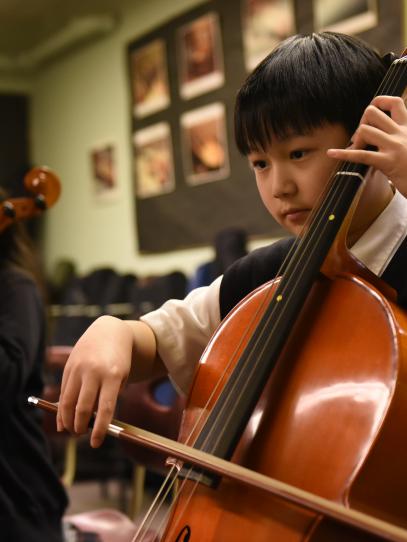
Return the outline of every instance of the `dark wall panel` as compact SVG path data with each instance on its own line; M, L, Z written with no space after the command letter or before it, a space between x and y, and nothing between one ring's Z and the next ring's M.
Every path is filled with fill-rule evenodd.
M135 197L136 223L139 247L142 252L161 252L211 243L219 230L229 226L243 227L252 236L282 236L284 232L267 213L259 198L253 176L246 163L235 148L233 136L233 109L235 94L247 75L244 65L240 0L212 0L168 22L141 38L129 43L128 55L159 37L166 42L171 104L169 108L142 118L133 118L133 132L164 121L170 123L174 160L176 189L170 193L148 198ZM186 183L182 159L182 145L179 122L181 114L214 102L221 102L226 106L227 122L227 134L230 164L230 175L222 180L191 187ZM225 75L225 85L217 89L188 100L182 99L178 91L177 31L181 26L209 12L218 13L221 28ZM402 48L402 35L403 6L401 0L378 0L379 26L358 35L384 53L390 51L399 52ZM297 0L294 2L297 32L309 32L314 30L313 0Z
M28 109L29 105L27 96L23 95L0 94L0 124L1 128L0 133L0 185L10 191L13 196L23 194L23 178L29 167Z

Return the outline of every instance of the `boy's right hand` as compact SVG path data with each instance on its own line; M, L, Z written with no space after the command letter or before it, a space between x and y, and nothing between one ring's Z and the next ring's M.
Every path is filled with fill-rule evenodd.
M376 96L364 112L358 128L352 138L353 144L345 149L331 149L327 151L328 156L338 159L367 165L381 171L406 198L407 196L407 110L403 99L395 96ZM372 146L374 150L366 149L367 146Z
M63 376L57 416L57 431L67 430L74 433L81 434L87 431L92 416L95 411L96 415L91 437L91 447L98 447L103 441L108 425L112 419L120 390L127 380L131 368L133 345L133 334L131 328L123 321L110 316L102 316L91 325L78 341L72 351L66 364Z

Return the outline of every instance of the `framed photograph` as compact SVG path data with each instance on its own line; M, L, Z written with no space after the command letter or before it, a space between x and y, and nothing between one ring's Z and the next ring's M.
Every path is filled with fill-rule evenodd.
M241 6L242 18L243 40L245 66L247 71L251 71L278 43L296 32L295 17L294 0L242 0Z
M116 163L116 152L114 144L110 143L94 146L90 152L90 158L94 190L97 199L102 200L108 200L115 199L118 194L119 190L117 178Z
M150 43L132 52L130 56L130 66L133 101L133 109L135 116L141 118L166 108L170 103L170 94L168 82L168 75L165 42L161 39L156 39Z
M180 117L183 144L184 164L185 176L187 184L194 185L221 180L229 175L229 164L225 117L225 106L221 103L215 103L187 112Z
M355 34L363 32L377 26L378 24L378 0L314 0L313 6L314 18L314 25L317 30L327 30L341 32L349 34Z
M180 94L183 99L188 99L220 87L224 84L224 77L223 56L219 20L216 13L208 13L181 27L178 32L177 48L178 52L180 81Z
M175 189L175 182L170 125L165 122L161 122L135 132L134 137L135 164L136 194L137 198L147 198L164 194L171 192Z

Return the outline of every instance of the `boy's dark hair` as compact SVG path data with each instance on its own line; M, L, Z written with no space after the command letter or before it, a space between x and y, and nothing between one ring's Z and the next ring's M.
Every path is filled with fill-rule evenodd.
M304 35L295 35L282 42L254 69L238 92L235 107L235 136L238 149L245 156L253 150L265 150L270 143L273 135L279 138L287 136L289 132L304 133L327 122L343 124L351 136L357 127L365 107L369 104L386 72L386 68L379 54L373 49L357 38L333 32L323 32Z

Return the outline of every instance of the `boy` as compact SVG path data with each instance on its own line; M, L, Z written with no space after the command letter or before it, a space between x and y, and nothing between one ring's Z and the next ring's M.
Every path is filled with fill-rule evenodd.
M407 283L400 273L402 257L407 264L407 202L402 194L407 195L407 113L402 99L386 96L378 97L367 107L388 67L373 50L354 38L333 33L289 37L254 70L238 93L235 112L235 129L238 148L247 157L254 171L260 196L271 215L293 235L299 235L336 165L336 158L373 165L350 229L348 243L355 255L376 274L381 275L398 290L400 302L407 307ZM97 407L97 415L91 437L92 447L100 445L113 414L118 393L128 378L141 379L168 371L177 387L184 392L188 392L199 357L220 321L235 304L247 294L276 275L292 241L285 239L272 245L253 252L240 260L209 286L192 291L184 301L171 301L136 322L124 322L106 315L97 320L78 341L67 363L63 379L57 422L59 431L64 428L79 433L85 432L91 414ZM377 146L377 152L362 150L367 145ZM353 133L353 146L345 148ZM394 190L389 178L398 190Z

